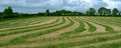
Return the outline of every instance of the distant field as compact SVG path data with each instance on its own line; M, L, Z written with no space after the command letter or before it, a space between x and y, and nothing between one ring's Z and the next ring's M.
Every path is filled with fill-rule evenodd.
M121 17L83 17L75 16L69 17L65 16L59 17L51 17L47 16L49 17L35 17L31 18L17 19L10 20L0 21L0 48L121 48Z

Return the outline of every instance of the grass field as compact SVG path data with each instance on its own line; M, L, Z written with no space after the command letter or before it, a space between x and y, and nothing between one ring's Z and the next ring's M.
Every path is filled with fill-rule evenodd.
M74 16L70 17L66 16L55 17L51 17L47 16L49 17L36 17L30 18L16 19L10 20L0 21L0 48L121 48L121 17L84 17Z

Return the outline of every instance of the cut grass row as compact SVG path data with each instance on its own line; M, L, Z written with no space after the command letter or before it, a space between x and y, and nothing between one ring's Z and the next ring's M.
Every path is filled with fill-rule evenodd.
M96 31L96 27L91 24L87 22L86 21L87 25L88 23L89 29L88 28L89 32L95 32Z
M86 21L82 20L81 18L77 17L77 19L81 20L86 23L89 27L88 31L91 32L95 32L96 31L96 27L95 26L91 24Z
M48 40L49 39L45 40L48 41ZM78 21L80 22L79 19ZM78 29L80 29L79 27ZM82 22L81 21L81 23L82 23ZM51 39L51 41L52 41L52 40Z
M72 33L63 33L67 36L65 37L66 36L62 37L61 37L57 39L62 39L64 38L68 39L71 38L82 37L94 35L99 35L97 34L102 35L100 34L104 35L102 34L108 34L108 32L104 33L100 33L88 34L77 36L69 36L67 35ZM96 26L95 28L94 26L90 24L89 26L91 27L88 29L94 31L96 30ZM48 41L46 40L51 41L56 39L58 38L55 38L47 38L42 40L45 40ZM107 29L110 29L110 27L107 27ZM87 21L87 23L88 23L88 22ZM73 30L73 32L74 32L74 31ZM90 32L91 32L92 31L90 31ZM110 33L111 33L111 32L110 31Z
M20 29L27 27L25 28L29 27L27 28L34 26L34 25L37 26L35 25L40 24L46 21L49 21L51 19L46 19L39 21L34 21L39 23L29 25L27 24L24 26L20 26L14 27L14 25L8 28L6 28L0 29L1 32L10 31Z
M74 32L72 33L65 33L63 34L68 36L68 37L63 36L65 37L63 37L61 34L61 37L53 38L51 38L43 39L44 42L49 41L50 43L53 41L59 40L57 41L61 40L65 40L65 41L69 39L84 38L85 37L96 36L96 38L91 37L93 38L86 40L78 40L73 42L69 42L67 41L66 43L62 42L63 43L58 43L54 44L52 43L52 45L41 46L29 47L32 48L65 48L70 47L68 48L73 47L79 46L79 47L88 46L89 44L93 44L112 40L117 40L121 38L121 33L119 32L114 31L112 27L105 25L100 24L96 22L92 22L102 26L106 27L106 30L108 31L104 32L89 34L85 34L77 36L70 36L67 35L75 34L75 35L79 33L84 31L83 29L83 31L79 28L83 28L79 26L78 28L71 32ZM9 42L1 43L0 44L1 48L3 46L15 45L19 44L17 45L21 44L20 45L24 44L26 44L24 45L38 42L40 41L35 41L29 42L31 41L26 41L26 39L37 37L45 34L51 33L55 31L61 30L63 28L64 29L70 26L72 26L70 25L74 23L70 23L68 25L61 27L57 28L53 28L52 30L43 31L37 32L33 34L32 32L32 34L28 34L11 40ZM96 27L89 23L85 21L84 21L81 19L79 19L75 18L74 20L78 21L78 23L79 21L82 26L83 22L86 22L87 25L88 23L89 29L87 29L91 32L94 32L96 29ZM114 43L106 45L106 44L99 46L98 47L101 48L111 47L111 44L113 48L116 46L119 47L121 43L120 42L118 43ZM115 36L106 36L106 37L102 35L106 35L107 34L115 34ZM87 47L83 47L85 48L89 48L90 47L91 48L92 47L97 48L97 47L91 46ZM73 21L69 19L71 22L73 22ZM81 44L83 46L80 46ZM52 26L55 27L57 26ZM43 29L45 29L44 27ZM84 26L83 27L84 29ZM118 33L120 34L117 34ZM97 37L98 36L100 37ZM41 44L41 41L40 42Z
M104 24L117 26L121 27L120 25L121 23L120 18L121 20L121 17L92 17L89 19L98 21Z
M40 18L41 17L37 18L33 18L25 19L20 19L16 21L17 20L9 21L10 22L6 21L0 23L0 29L4 28L8 28L21 26L29 25L38 23L44 20L48 20L53 18L48 18L44 17ZM41 19L42 19L42 20L41 21Z
M91 21L96 21L94 20L98 21L99 24L100 22L105 25L107 25L113 28L114 30L119 31L121 30L120 28L121 28L120 24L121 22L121 21L119 21L121 18L119 17L109 17L111 18L105 17L100 18L102 17L99 18L99 17L96 18L93 17L89 18L93 20Z
M49 46L49 48L50 48L50 47Z
M68 27L64 29L58 30L51 33L47 34L37 37L30 39L28 39L29 41L34 40L39 40L43 39L44 38L48 38L53 37L53 38L57 37L62 34L68 32L70 32L76 29L80 26L80 23L79 22L74 20L72 16L72 19L70 20L73 20L74 24L73 25ZM68 23L70 22L66 22L66 24ZM40 39L40 38L41 38L42 39Z
M73 34L77 34L82 32L86 29L84 29L85 25L84 24L81 20L77 19L74 17L74 20L78 21L80 24L80 26L73 31L64 33L59 36L67 36Z
M82 48L116 48L120 47L121 41L121 34L120 34L110 37L109 36L106 40L106 37L104 42L100 42L88 45ZM94 46L94 44L95 44L95 45Z
M82 32L85 30L84 27L85 26L84 23L83 23L84 21L80 19L77 18L73 18L80 23L80 26L74 30L75 31L67 32L67 33L64 33L60 35L60 37L57 38L45 38L45 39L43 39L42 41L52 41L52 40L56 40L56 39L70 39L70 38L76 38L78 36L78 37L81 37L82 35L81 36L78 36L78 35L77 36L69 36L69 35L75 34L75 35ZM89 26L89 29L88 30L91 30L91 31L88 32L95 31L96 30L96 27L93 26L93 25L90 24ZM88 24L89 24L89 23ZM93 29L92 28L93 28ZM91 29L92 29L92 30ZM83 36L84 36L84 35Z
M42 42L49 41L61 40L65 39L63 40L69 39L78 38L87 37L94 36L98 36L99 34L99 36L103 35L112 34L117 34L121 32L98 32L100 33L95 33L85 34L73 36L61 36L57 38L46 38L40 41Z
M94 47L96 46L83 47L86 48L121 48L121 42L116 42L109 44L105 44L98 46Z
M2 41L6 41L6 42L12 39L17 37L20 37L20 36L26 35L26 34L31 34L31 33L39 32L43 30L47 30L48 29L48 27L52 28L54 25L57 25L57 24L59 25L60 24L65 21L64 20L61 20L59 22L47 26L40 27L38 26L39 27L32 28L26 31L23 30L23 33L21 32L21 30L19 30L20 31L20 33L17 33L12 35L6 36L5 37L4 36L0 38L1 41L1 43ZM64 19L64 18L63 18ZM46 28L46 29L45 29ZM35 30L34 29L35 29ZM6 40L7 40L7 41Z
M70 22L71 23L67 22L68 24L65 26L71 25L72 26L71 24L75 22L76 24L76 21L73 22L71 18ZM68 28L66 27L64 28L64 25L63 28L63 29ZM62 27L61 25L60 29ZM57 29L57 31L58 31L58 30ZM53 32L54 32L54 31L53 30ZM34 43L35 43L35 42L34 41ZM24 44L24 46L25 46L25 45Z
M52 29L38 33L29 34L24 36L22 36L18 38L16 38L10 41L11 44L15 43L13 44L25 43L27 41L24 39L31 38L43 35L49 33L53 32L54 31L55 31L66 28L72 25L73 25L73 21L69 19L70 21L70 23L68 25L62 26L58 28ZM65 23L64 21L62 24ZM2 43L1 45L3 45ZM4 45L5 45L5 44L4 43Z
M85 29L84 26L85 28L84 22L86 22L80 19L75 17L74 19L80 23L80 26L78 28L71 32L64 33L60 35L62 37L60 38L72 37L68 35L76 34L75 35L80 33L86 30L89 30L89 32L92 32L96 31L96 27L87 22L86 21L87 25L88 23L89 29Z
M53 24L58 22L59 20L58 18L57 20L49 24L45 24L36 26L30 27L32 28L29 27L18 29L10 31L5 31L4 33L0 33L0 37L11 35L16 34L23 33L35 30L42 29L49 27L49 26L46 25L52 25ZM55 25L53 25L53 26L54 26ZM43 26L43 27L42 28L42 26Z
M22 27L11 30L7 30L1 31L1 33L0 34L13 32L20 32L28 30L32 30L33 29L45 27L50 25L50 24L54 25L52 24L59 21L59 19L54 19L56 20L48 20L51 22L44 22L42 23L29 26L27 26L20 28Z
M72 21L70 23L64 26L58 27L60 28L54 28L53 30L53 28L49 30L44 31L39 33L30 34L20 37L26 39L28 38L31 38L39 36L46 34L51 33L55 31L63 29L68 27L74 24L74 22L70 19L68 18L69 21ZM66 23L64 22L60 24ZM15 40L16 40L16 39L15 38ZM14 43L14 40L13 41ZM11 42L12 42L12 41L11 40Z
M94 22L95 23L105 27L106 29L105 30L109 32L115 32L115 30L111 27L110 26L101 24Z
M81 46L95 43L100 43L101 42L108 41L112 40L121 39L121 34L119 35L117 35L109 37L100 37L88 40L86 40L80 41L82 40L75 42L63 43L58 44L54 45L50 45L41 47L32 47L35 48L64 48L76 46L80 46L81 44Z
M115 32L115 30L111 27L107 25L100 23L98 22L100 21L92 21L91 19L79 18L81 19L89 21L94 23L105 27L106 29L105 30L109 32Z

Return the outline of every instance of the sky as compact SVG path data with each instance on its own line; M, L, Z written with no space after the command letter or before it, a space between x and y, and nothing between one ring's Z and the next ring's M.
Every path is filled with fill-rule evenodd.
M98 8L103 7L105 7L110 9L117 8L120 10L121 10L121 0L0 0L0 12L2 12L6 7L11 6L13 8L14 12L18 12L22 13L20 12L27 13L34 13L43 12L48 9L51 11L60 10L64 9L72 11L84 12L90 8L100 9Z

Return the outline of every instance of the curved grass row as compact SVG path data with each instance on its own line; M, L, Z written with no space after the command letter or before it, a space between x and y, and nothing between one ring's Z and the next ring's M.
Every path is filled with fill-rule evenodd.
M91 44L90 43L88 47L88 45L82 48L116 48L120 47L121 41L120 43L121 39L121 34L119 34L114 36L108 37L104 37L100 38L103 40L101 41L97 41L97 43Z
M96 31L96 27L93 25L89 23L78 17L79 19L86 23L89 27L88 31L91 32L95 32Z
M58 22L60 20L58 19L54 21L49 23L37 25L25 27L23 28L19 28L15 30L9 30L11 31L7 30L0 33L1 34L5 34L13 32L20 32L31 31L32 29L36 29L36 31L38 27L38 29L41 28L41 29L47 26L50 26L56 24L55 22Z
M81 46L90 44L102 42L112 40L121 39L121 34L119 35L117 35L109 37L100 37L88 40L86 40L80 41L82 40L75 42L63 43L58 44L54 45L51 45L39 47L32 47L35 48L65 48L70 47L70 48L74 46ZM87 48L87 47L86 46L86 48Z
M76 21L80 22L81 24L78 28L71 32L68 32L68 33L64 33L65 35L69 35L69 34L75 34L75 33L72 32L76 32L76 34L82 32L82 30L79 29L84 28L84 24L83 24L83 27L81 25L82 25L83 22L79 19L74 18ZM56 40L57 38L56 39L52 39L52 38L47 38L43 40L46 40L46 41L53 41ZM64 39L66 37L64 36L64 38L61 37L61 38L58 39ZM80 30L79 32L76 31ZM68 38L66 38L67 40ZM80 27L81 26L81 28ZM84 30L83 30L84 31ZM63 34L62 34L63 35Z
M25 39L30 38L31 38L43 35L48 33L52 33L51 32L59 30L70 26L73 25L73 21L72 21L69 19L71 22L70 24L63 26L58 28L52 29L45 31L38 33L40 32L36 33L30 34L23 36L22 36L18 38L16 38L12 40L8 43L7 44L11 43L11 44L15 43L13 44L18 43L25 43L26 42ZM61 24L65 23L65 21L61 23ZM3 45L2 43L1 45ZM60 24L59 23L59 25L60 25ZM4 45L5 45L5 44L4 43Z
M17 27L22 26L34 24L36 23L34 22L39 23L42 21L51 19L53 18L44 18L46 17L39 18L35 17L37 18L24 19L15 20L7 22L5 22L5 21L0 23L0 29L5 28ZM40 20L41 19L43 20Z
M104 25L103 24L99 24L100 23L94 22L94 23L101 25L102 26L106 27L106 29L107 31L105 33L92 33L92 34L86 34L81 36L91 36L91 35L104 35L104 34L115 34L115 33L120 33L120 32L115 31L114 29L111 27L110 26ZM75 37L79 37L79 36L75 36ZM96 17L95 17L96 18ZM88 19L88 18L87 19ZM90 19L91 20L91 19ZM89 21L89 20L88 21ZM93 21L92 21L93 22Z
M26 28L29 27L27 28L33 27L27 24L26 26L24 25L25 26L20 26L16 27L12 26L11 28L6 28L0 29L1 32L10 31L20 29L22 29L26 27ZM39 21L35 21L39 23L34 24L30 24L33 25L40 24L46 21L49 21L51 19L45 19L40 21L38 22Z
M21 38L28 39L26 38L31 38L39 36L46 34L51 33L55 31L63 29L68 27L74 24L74 22L70 19L69 18L67 19L71 22L70 23L64 26L62 26L58 28L52 28L52 29L41 32L32 34L30 34L20 37ZM14 39L10 42L15 42L16 38L14 41ZM61 23L62 24L63 24L67 21L65 21ZM17 39L18 39L18 38L17 37ZM59 24L59 25L60 25L60 24Z
M88 23L89 29L88 28L89 32L95 32L96 31L96 27L91 24L87 22L86 21L87 25Z
M81 18L81 19L86 20L94 23L105 27L106 29L105 30L109 32L115 32L115 30L111 27L107 25L105 25L101 23L96 23L99 21L94 21L93 19L93 22L90 18L90 21L89 19L85 19Z
M85 28L84 22L86 22L80 19L75 17L74 19L80 23L80 26L78 28L71 32L64 33L60 35L62 39L63 38L70 38L74 36L68 36L71 35L75 34L75 35L84 31L87 30L89 30L89 32L93 32L96 31L96 27L87 22L86 21L87 25L88 23L89 29L85 29L84 26ZM77 36L78 36L79 35L77 35Z
M1 23L0 24L10 24L10 25L23 24L23 23L26 23L29 24L30 22L35 23L33 21L37 21L37 20L42 21L40 19L44 20L43 19L45 20L50 18L46 18L46 17L34 17L34 18L24 18L24 19L17 19L17 20L13 20L12 22L10 19L9 21L5 21ZM10 21L11 23L9 23ZM51 19L51 18L50 19ZM25 21L25 22L24 21Z
M98 46L94 47L96 46L83 47L86 48L121 48L121 42L115 42L111 44L105 44Z
M121 24L120 26L121 22L120 20L121 18L119 17L91 17L90 19L98 21L104 24L117 26L121 27Z
M72 34L77 34L83 32L85 30L84 27L85 26L83 22L81 20L77 19L74 17L74 20L79 22L80 24L80 26L74 30L73 31L64 33L59 36L65 36L63 37L68 36Z
M36 29L36 30L40 28L42 29L42 27L41 26L46 26L46 25L50 25L53 24L59 21L59 19L56 20L56 21L49 24L40 25L40 26L34 26L34 27L29 28L27 27L27 29L26 28L18 29L13 31L9 31L10 32L2 33L2 34L0 34L0 37L3 37L3 36L13 35L13 34L25 33L26 32L32 31ZM38 27L40 27L38 28ZM43 28L45 28L43 27ZM36 27L37 27L37 28Z
M82 32L83 31L84 31L84 25L83 23L84 21L80 19L76 18L73 18L77 21L80 22L81 25L76 29L74 31L61 34L60 37L56 38L46 38L41 41L45 41L43 40L48 41L50 41L58 39L66 39L75 38L82 37L86 36L86 35L82 35L78 36L79 35L75 36L70 36L68 35L75 34L75 35ZM90 26L89 30L93 29L92 28L92 25L90 23L89 28ZM93 31L97 30L96 29L93 25L94 30ZM87 36L92 35L94 34L86 34L88 35ZM90 30L89 32L91 32ZM82 30L82 29L83 29L83 30Z
M106 29L105 30L109 32L115 32L115 31L112 27L105 25L94 22L95 23L105 27Z
M41 48L64 48L68 46L68 44L70 44L69 46L72 46L73 43L71 44L71 43L69 43L64 46L62 46L60 44L56 46L56 45L55 46L49 46L47 47L47 46ZM109 32L110 28L106 26L106 27ZM98 39L98 40L101 40L101 39L103 40L102 38L100 39L100 38L99 39L97 38L96 40ZM75 44L74 44L75 45L75 44L79 44L74 42ZM39 48L38 46L37 48ZM108 39L108 38L105 38ZM114 38L116 38L114 37ZM103 25L104 26L104 25ZM92 41L92 40L91 40ZM100 41L99 41L100 42ZM67 46L66 45L67 45ZM59 47L60 46L60 47Z
M43 24L45 25L42 25L46 27L42 27L41 25L30 27L32 28L27 27L29 28L23 28L15 30L12 30L14 31L18 31L22 33L21 34L31 31L30 32L34 31L33 32L33 33L26 34L15 38L11 40L7 41L9 42L0 43L0 47L7 47L7 46L9 47L13 45L14 47L14 45L18 47L22 45L25 45L22 47L29 48L71 48L75 47L86 48L113 48L117 47L116 48L120 47L121 41L120 43L121 37L121 33L117 31L116 31L111 27L105 24L100 23L97 21L92 21L87 19L89 18L85 19L78 17L64 17L62 22L60 23L56 23L59 22L60 19L58 19L55 21L49 24ZM70 32L66 32L60 35L60 36L48 38L42 38L42 39L40 38L40 40L36 40L28 41L28 39L39 37L41 37L43 35L44 35L55 32L56 31L64 29L69 27L73 25L74 23L74 21L78 21L80 24L80 26L74 30ZM91 22L101 26L105 27L106 32L97 32L96 29L98 28L94 27L96 26L90 23ZM30 46L27 47L27 45L35 44L40 43L40 44L43 43L47 43L45 42L49 43L51 43L43 46L39 45L41 46L38 45L37 47L36 45ZM87 34L83 34L79 35L78 34L84 31L87 30L91 33ZM119 40L120 41L116 41L110 44L108 43L106 43L104 42L113 41L115 40ZM84 22L85 23L90 27L87 29L84 28L85 26ZM65 25L62 24L64 24L68 21L67 20L71 22ZM12 31L10 31L6 31L6 33L12 33ZM20 33L18 33L16 32L15 35L20 34ZM77 35L75 36L68 36L70 35ZM9 35L13 35L15 34L8 34L9 37ZM100 45L100 43L103 43L103 44ZM4 36L0 36L3 37L4 37ZM94 45L96 44L97 46ZM33 22L32 24L34 24ZM8 35L4 35L6 36ZM66 18L68 19L65 19ZM52 25L53 24L55 25ZM61 26L62 25L64 26ZM60 27L57 27L58 26ZM44 31L41 31L42 30ZM96 33L93 33L94 32Z
M13 31L13 35L12 34L12 32L10 36L5 37L7 36L4 37L1 37L0 39L7 37L5 38L12 36L13 36L17 37L16 36L16 35L20 35L21 36L26 34L35 33L35 31L39 31L49 27L52 27L57 24L61 24L57 22L59 20L54 21L55 24L50 24L46 26L41 27L37 26L39 27L29 28L31 29L24 31L26 30L21 30L23 31L19 30L19 33L16 32L15 34ZM7 40L9 40L8 38ZM64 18L63 17L63 19L64 19ZM55 23L56 22L58 23ZM35 30L34 31L34 29L35 29Z

